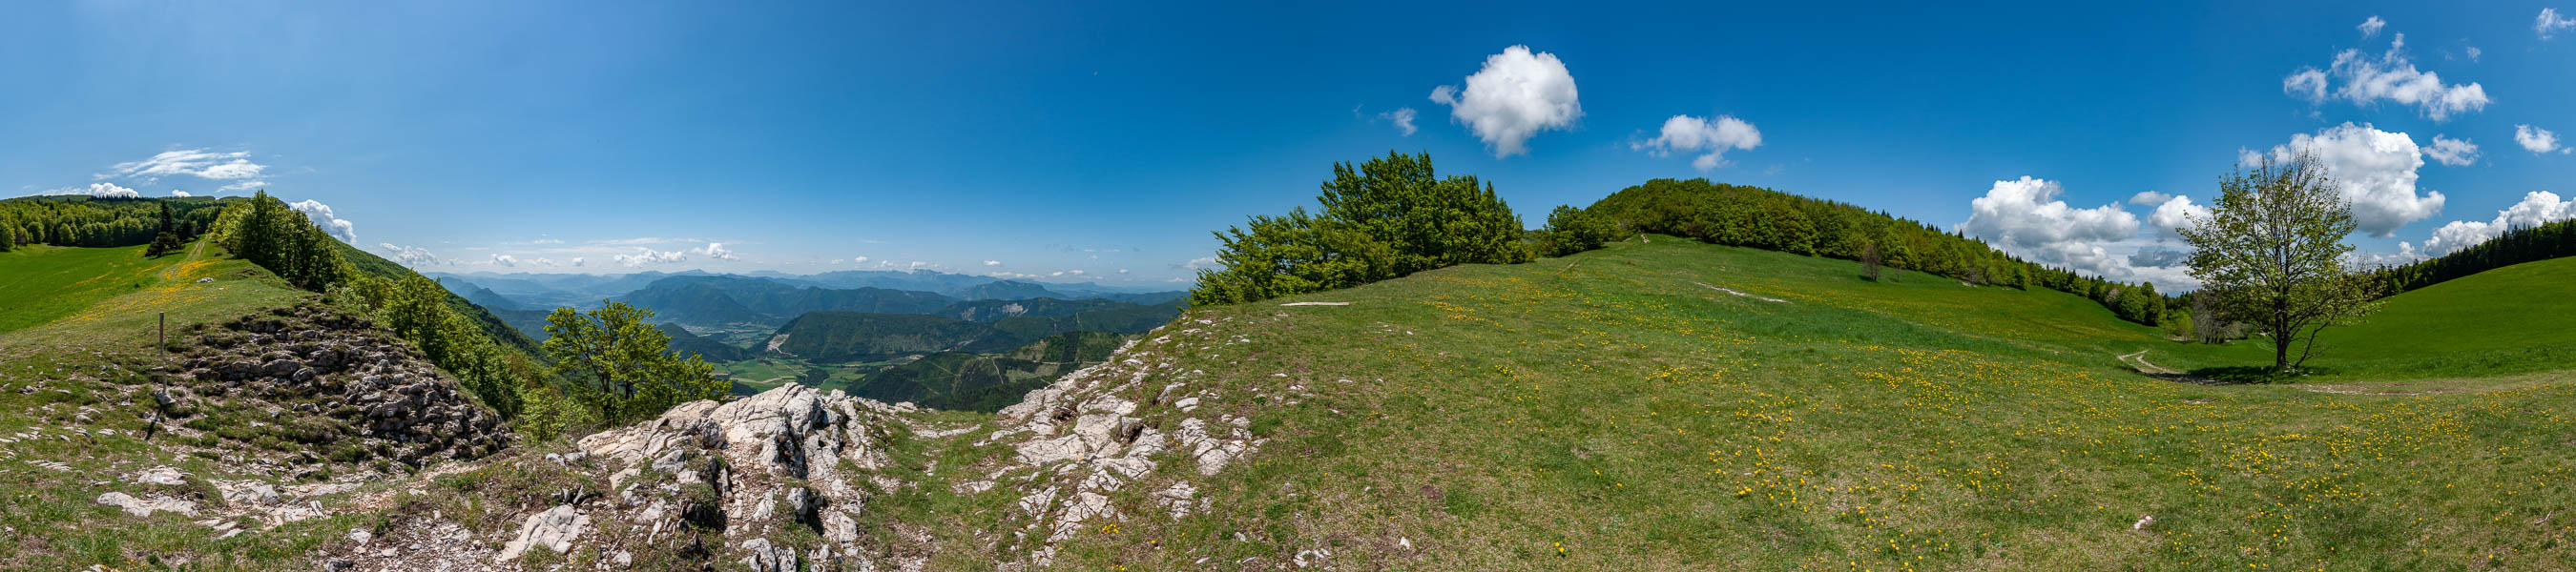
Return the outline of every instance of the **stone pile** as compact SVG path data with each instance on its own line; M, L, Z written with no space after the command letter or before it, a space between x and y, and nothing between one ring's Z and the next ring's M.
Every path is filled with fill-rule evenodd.
M303 305L247 316L219 325L201 337L201 346L182 361L183 376L195 381L182 390L213 398L244 398L296 403L297 412L327 416L351 425L359 438L382 441L395 460L417 467L438 456L470 461L508 448L514 436L495 413L473 401L456 382L435 369L416 348L374 328L369 321L315 305ZM167 408L185 396L161 389L153 398Z

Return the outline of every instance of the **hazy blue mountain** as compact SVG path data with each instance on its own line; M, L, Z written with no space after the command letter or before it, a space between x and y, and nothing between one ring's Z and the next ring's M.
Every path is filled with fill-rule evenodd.
M438 284L449 291L491 311L515 310L528 309L525 305L484 287L460 279L449 277L442 277L434 279Z
M759 324L777 324L781 318L750 309L737 300L724 289L704 283L676 282L648 287L616 298L615 300L653 311L652 321L704 325Z

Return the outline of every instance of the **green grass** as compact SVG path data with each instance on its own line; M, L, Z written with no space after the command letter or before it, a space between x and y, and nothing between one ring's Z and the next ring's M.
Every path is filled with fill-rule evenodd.
M142 258L140 248L90 248L32 247L0 254L0 299L11 302L0 310L0 332L0 352L71 348L114 353L150 351L164 312L173 335L186 325L219 322L262 308L280 306L305 294L246 261L220 257L217 248L200 241L183 252L156 259Z
M146 492L124 482L143 469L161 465L176 466L196 478L272 478L265 475L226 475L209 460L163 447L176 437L165 433L146 443L140 414L152 403L146 395L123 393L120 388L149 386L149 372L161 359L153 345L162 312L175 339L190 324L215 323L306 296L250 263L217 257L201 243L184 253L156 259L142 258L140 247L95 249L33 246L0 255L0 325L0 391L0 435L38 434L0 448L0 525L12 530L12 549L0 555L0 570L72 570L99 563L118 569L155 569L154 558L184 556L194 559L189 570L265 570L306 567L305 555L333 535L376 518L370 515L349 515L299 522L259 533L218 540L212 530L170 513L139 519L94 501L104 491ZM35 465L38 461L63 463L70 471L57 471Z
M184 257L168 256L155 259L142 256L145 247L109 248L76 248L36 245L0 253L0 299L9 303L0 307L0 332L14 331L69 316L100 301L151 287L161 282L160 271Z
M1133 385L1140 400L1174 380L1222 393L1195 416L1247 415L1268 445L1200 486L1216 508L1184 519L1134 518L1063 545L1063 569L1176 569L1326 548L1340 569L1622 570L1773 569L1859 570L2568 569L2575 560L2576 388L2565 374L2536 374L2419 396L2324 394L2305 384L2202 386L2157 380L2126 370L2114 356L2143 350L2160 366L2188 368L2259 364L2270 355L2255 344L2209 346L2172 342L2069 294L1973 287L1912 273L1899 283L1869 283L1847 262L1661 239L1527 265L1457 267L1344 291L1192 311L1172 344L1139 346L1201 377L1161 374ZM1142 495L1121 493L1122 513L1154 512ZM1347 307L1278 307L1288 301L1350 301ZM1785 301L1771 302L1719 292L1703 284Z
M2411 379L2497 375L2559 370L2576 367L2576 329L2565 321L2576 316L2576 258L2562 258L2505 267L2390 297L2385 309L2356 326L2328 330L2320 343L2330 349L2311 363L2334 377Z

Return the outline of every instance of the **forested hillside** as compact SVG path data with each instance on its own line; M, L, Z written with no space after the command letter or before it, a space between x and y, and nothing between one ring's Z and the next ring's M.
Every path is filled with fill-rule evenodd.
M1704 179L1657 179L1613 193L1585 209L1589 215L1608 219L1631 231L1686 236L1713 243L1848 260L1874 259L1888 268L1909 270L1977 284L2023 288L2041 287L2084 296L2110 308L2122 319L2154 326L2167 319L2168 301L2148 283L2132 284L2113 282L2040 265L2005 254L1979 241L1928 225L1843 203L1809 198L1758 187L1709 183Z
M221 200L210 198L106 198L73 195L20 197L0 201L0 252L20 246L39 244L80 247L114 247L148 244L163 231L161 217L166 206L172 216L171 223L179 235L193 238L210 228L223 205L244 200L238 197Z
M1129 336L1102 332L1069 332L1040 339L1022 347L993 354L942 352L878 371L845 388L850 394L890 403L909 402L932 409L991 412L1019 402L1023 395L1075 370L1105 361Z
M2386 291L2392 294L2424 288L2447 281L2517 264L2572 256L2576 256L2576 220L2565 220L2537 226L2510 230L2501 236L2443 256L2377 271L2375 277L2387 286Z
M663 320L707 325L741 323L776 325L809 312L834 311L917 314L933 312L960 300L932 293L867 287L848 289L793 286L765 279L722 276L683 276L660 279L643 288L617 299L655 310Z

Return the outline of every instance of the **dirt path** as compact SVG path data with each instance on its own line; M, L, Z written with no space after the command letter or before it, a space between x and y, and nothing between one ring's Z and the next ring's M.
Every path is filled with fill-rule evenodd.
M1787 300L1772 298L1751 294L1725 287L1713 285L1697 282L1692 283L1704 287L1740 297L1746 297L1773 303L1787 303Z
M2183 375L2185 372L2157 365L2147 361L2144 356L2149 350L2143 349L2137 352L2116 357L2125 364L2129 364L2139 371L2146 374L2163 376L2168 375Z
M159 271L159 279L166 281L178 280L184 278L180 272L187 267L186 263L202 259L207 242L203 239L193 243L186 251L183 259L178 262L166 266Z

